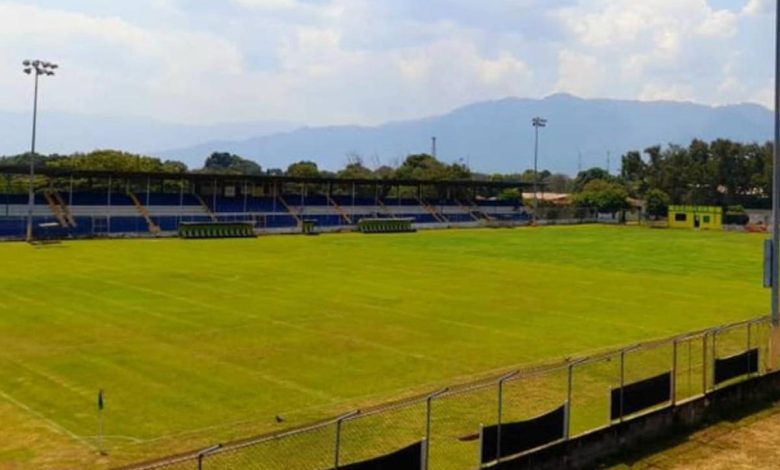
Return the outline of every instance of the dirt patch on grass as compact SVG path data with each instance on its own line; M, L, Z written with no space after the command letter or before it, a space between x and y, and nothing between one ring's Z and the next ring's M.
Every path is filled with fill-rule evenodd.
M611 467L615 469L627 468L644 469L685 470L703 469L712 470L777 469L780 456L780 403L775 403L772 407L746 417L723 421L684 437L677 439L677 443L666 443L673 446L649 456L641 457L636 460Z

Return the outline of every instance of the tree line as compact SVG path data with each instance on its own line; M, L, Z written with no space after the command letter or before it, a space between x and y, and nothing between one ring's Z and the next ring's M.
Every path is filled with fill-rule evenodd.
M572 193L572 203L595 208L608 212L627 210L629 198L646 201L646 208L651 215L662 215L669 204L715 205L725 207L741 206L755 208L768 208L770 203L773 144L741 143L719 138L711 142L693 140L687 147L675 145L649 147L643 151L630 151L622 156L620 174L614 175L601 168L591 168L577 174L575 178L545 170L539 171L538 180L546 192ZM191 170L182 162L112 150L97 150L92 152L67 155L35 155L36 165L57 168L127 172L158 172L176 174L191 172L219 174L378 179L515 181L534 182L533 170L510 174L487 174L474 172L461 162L445 163L428 154L409 155L398 165L369 168L359 155L347 155L345 167L335 172L322 170L314 161L301 161L290 164L286 169L265 169L255 161L225 152L214 152L206 158L202 167ZM20 155L0 157L0 165L29 165L30 153ZM520 195L515 189L493 195L504 198L516 198Z

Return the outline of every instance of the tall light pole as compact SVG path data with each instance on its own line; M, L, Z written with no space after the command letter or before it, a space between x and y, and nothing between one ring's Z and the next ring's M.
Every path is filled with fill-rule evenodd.
M23 63L23 72L29 75L34 75L34 97L31 150L30 159L30 165L28 205L26 236L27 242L32 241L33 231L34 188L34 165L36 150L37 107L38 105L38 88L40 76L54 76L58 65L50 62L39 60L25 60Z
M534 159L534 201L533 222L535 223L537 219L538 205L538 159L539 137L539 128L546 128L547 120L540 117L534 117L532 120L532 125L535 130Z
M776 40L775 63L775 106L773 174L772 205L772 252L770 257L771 265L771 313L773 330L780 330L780 286L778 282L778 253L780 246L780 1L776 6ZM774 351L773 356L777 356L778 351Z

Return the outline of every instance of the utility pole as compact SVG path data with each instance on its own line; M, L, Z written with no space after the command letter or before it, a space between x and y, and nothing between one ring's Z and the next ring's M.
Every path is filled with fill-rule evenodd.
M33 234L33 214L35 201L34 198L34 168L36 149L37 116L38 100L39 78L41 75L48 76L54 76L58 65L53 63L39 60L25 60L23 63L23 72L29 75L34 74L34 99L33 110L32 137L30 157L29 176L28 206L27 215L26 240L32 242Z
M608 174L610 174L611 168L611 151L608 150L607 153L607 167L606 169Z
M539 138L539 128L546 128L547 120L538 116L532 119L532 125L535 130L534 159L534 205L533 222L536 224L538 208L538 160Z
M435 158L437 157L437 137L433 136L432 139L431 156Z

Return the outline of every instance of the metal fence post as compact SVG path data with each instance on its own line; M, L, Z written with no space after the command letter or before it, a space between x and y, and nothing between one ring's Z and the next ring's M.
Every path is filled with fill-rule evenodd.
M482 461L482 451L484 443L484 425L480 423L479 432L479 444L477 447L477 469L481 469L484 468Z
M620 409L619 407L620 413L619 422L623 423L624 407L624 394L625 372L625 356L626 350L624 349L620 351Z
M340 417L336 421L336 429L334 451L334 469L338 469L340 462L340 455L341 433L342 423L346 420L359 414L361 412L358 410L355 411Z
M712 335L712 354L711 361L713 365L712 378L712 388L714 391L717 387L717 384L715 382L715 362L717 359L717 339L719 332L720 334L720 329L716 329Z
M197 455L197 470L203 470L203 461L205 457L214 452L222 448L222 444L220 444L201 450Z
M446 388L440 390L429 395L426 399L426 432L425 439L426 443L424 451L424 470L428 470L429 460L429 453L431 438L431 429L432 407L432 401L437 397L445 393L450 389Z
M340 417L336 422L335 444L334 447L334 469L339 469L340 451L341 427L342 424L342 420Z
M428 455L427 451L428 447L428 443L427 439L423 439L422 443L421 458L421 463L420 470L427 470L428 468L428 462L427 464Z
M702 362L703 360L702 367L702 394L707 394L707 337L710 332L705 332L702 337Z
M571 413L572 408L571 404L572 400L572 393L573 371L574 364L570 363L568 367L567 380L567 391L566 410L564 436L566 440L570 439Z
M676 395L677 397L676 389L678 365L678 340L676 337L673 341L673 362L672 367L671 388L670 393L672 406L676 404Z
M497 461L500 461L501 457L501 441L503 404L503 387L505 382L518 374L520 371L515 371L500 378L498 382L498 398L497 421L497 431L496 454Z
M747 325L747 349L748 353L750 352L751 348L752 340L751 335L752 331L752 322L748 322ZM747 355L748 367L748 377L749 377L753 376L753 372L750 372L750 354Z

